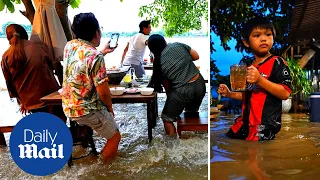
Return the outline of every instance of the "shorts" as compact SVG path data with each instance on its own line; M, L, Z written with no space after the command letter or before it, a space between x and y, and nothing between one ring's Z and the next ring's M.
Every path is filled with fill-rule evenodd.
M226 134L229 138L238 139L248 140L251 141L257 141L272 140L274 139L276 134L275 130L276 129L269 126L262 125L250 126L250 127L243 124L243 121L241 116L237 118L236 118L235 122Z
M187 83L184 85L180 87L172 89L169 93L168 93L166 102L161 115L162 120L165 121L174 122L178 120L180 115L183 111L184 110L188 112L196 112L198 111L206 92L205 83L203 78L200 73L199 78L193 82Z
M106 110L108 109L104 108L100 109L102 110L94 110L87 115L80 117L75 118L71 118L72 121L76 121L79 125L85 125L90 127L94 130L100 135L107 139L109 139L113 137L116 132L119 128L116 123L111 113Z

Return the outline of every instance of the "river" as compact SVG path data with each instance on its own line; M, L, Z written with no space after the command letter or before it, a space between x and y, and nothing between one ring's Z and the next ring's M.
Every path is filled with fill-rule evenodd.
M232 179L236 180L249 179L255 179L264 180L273 179L278 180L289 179L293 180L310 179L319 179L320 175L320 123L310 123L309 116L302 114L282 114L282 120L283 122L281 131L277 134L275 140L260 142L252 142L241 140L235 140L227 138L225 134L234 121L234 115L221 115L219 121L211 122L210 141L210 156L211 162L210 167L211 179Z

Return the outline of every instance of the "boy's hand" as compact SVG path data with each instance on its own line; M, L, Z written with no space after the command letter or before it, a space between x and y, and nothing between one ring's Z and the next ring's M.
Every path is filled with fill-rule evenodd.
M230 93L229 87L228 89L227 85L224 84L220 84L218 89L217 93L223 95L221 96L228 97Z
M253 84L257 84L259 81L261 77L260 73L257 68L251 65L251 67L250 65L247 69L247 74L246 78L248 83Z

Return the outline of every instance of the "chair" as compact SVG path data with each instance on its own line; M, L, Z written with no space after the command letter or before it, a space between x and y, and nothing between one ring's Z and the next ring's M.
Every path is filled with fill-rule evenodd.
M177 122L177 132L180 138L181 138L181 132L184 131L204 131L208 132L208 113L206 112L185 112L180 115L180 119Z
M91 127L84 125L80 125L75 121L70 121L70 128L69 128L72 135L73 141L73 146L76 146L81 145L83 148L91 147L91 151L86 155L85 155L78 157L72 157L72 154L68 162L68 166L71 167L73 164L73 160L75 160L83 158L88 156L92 154L94 155L98 155L95 146L92 136L93 135L93 131L91 128Z

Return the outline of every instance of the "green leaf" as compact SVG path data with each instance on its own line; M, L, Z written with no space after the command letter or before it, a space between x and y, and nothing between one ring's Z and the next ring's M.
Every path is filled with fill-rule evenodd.
M70 0L69 3L73 9L78 8L81 3L81 0Z
M4 1L2 0L0 0L0 11L2 11L4 9L5 5Z
M290 74L292 78L292 83L291 83L293 91L292 90L292 95L302 92L304 96L304 97L308 97L312 92L312 88L310 80L307 77L306 71L301 68L297 60L288 58L286 60L288 65L289 71L290 69Z
M139 7L139 17L147 18L152 20L152 26L157 27L161 24L163 24L162 28L167 36L171 37L176 34L181 34L193 30L197 30L201 29L201 19L208 19L208 0L197 0L199 1L191 0L157 0L152 3Z
M12 13L16 10L15 9L13 3L9 0L4 0L5 5L6 4L7 8L11 14Z

